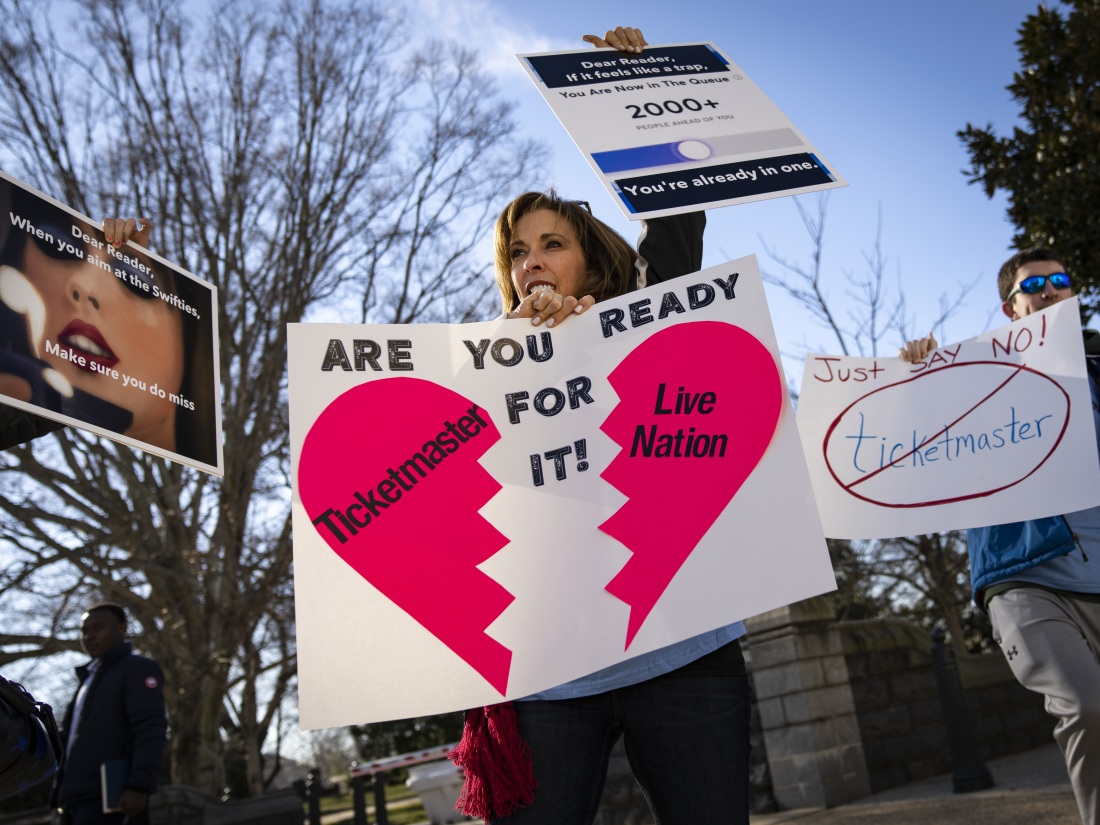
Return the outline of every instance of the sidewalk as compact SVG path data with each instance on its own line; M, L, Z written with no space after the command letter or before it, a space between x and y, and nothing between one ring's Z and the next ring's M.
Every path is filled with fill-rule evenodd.
M1007 822L1018 822L1030 825L1080 825L1080 819L1060 751L1053 742L1047 746L991 761L987 765L995 781L994 787L988 790L963 794L954 794L950 774L919 781L831 809L806 808L751 816L751 825L873 825L886 822L895 825L1000 825ZM324 817L323 822L350 821L350 811ZM480 820L472 820L467 825L480 825ZM413 825L431 825L427 821Z
M1052 743L1041 748L991 761L988 766L996 784L990 790L961 794L954 794L950 774L909 784L831 809L801 809L752 816L752 825L779 825L787 823L802 825L857 825L886 822L896 825L997 825L1007 822L1040 823L1044 825L1080 825L1080 820L1061 754L1056 745Z

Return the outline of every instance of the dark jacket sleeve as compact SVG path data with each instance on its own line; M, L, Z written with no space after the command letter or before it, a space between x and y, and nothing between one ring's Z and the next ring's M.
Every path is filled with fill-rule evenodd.
M22 443L60 429L65 425L61 422L30 413L4 404L0 404L0 450L5 450Z
M645 286L660 283L685 274L695 272L702 268L703 238L706 222L706 212L695 212L646 220L638 249L639 256L645 263Z
M166 741L167 719L164 697L163 674L158 664L151 659L135 656L130 659L124 681L124 705L132 741L130 777L127 782L127 788L149 793L155 790Z

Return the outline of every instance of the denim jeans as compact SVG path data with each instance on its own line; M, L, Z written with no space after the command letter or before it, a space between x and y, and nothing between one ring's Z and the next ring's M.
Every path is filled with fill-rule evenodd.
M531 749L538 786L533 803L505 819L492 819L494 825L590 825L598 812L611 749L621 735L631 767L658 825L747 825L750 697L747 676L721 674L691 665L635 685L587 697L557 701L520 701L515 703L520 731Z

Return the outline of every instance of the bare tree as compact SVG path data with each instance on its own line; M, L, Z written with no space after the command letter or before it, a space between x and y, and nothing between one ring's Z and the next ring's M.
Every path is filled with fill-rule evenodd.
M75 631L75 617L90 598L110 598L129 609L142 647L161 662L167 676L174 780L217 793L224 787L223 730L244 742L250 792L259 793L278 766L264 765L261 751L295 682L286 390L286 324L327 315L375 322L458 321L489 311L483 300L491 283L474 247L485 234L496 198L540 171L545 149L516 139L507 107L468 51L436 43L416 53L406 48L400 23L383 7L347 0L305 0L270 10L257 0L230 0L201 22L189 20L184 4L170 0L93 0L85 5L0 0L6 25L0 39L0 145L9 169L88 215L141 213L156 218L155 249L218 287L225 477L219 480L72 430L11 450L0 458L0 509L4 524L0 611L23 618L0 633L0 661L55 653Z
M867 272L860 276L850 269L840 268L846 284L843 315L838 309L837 302L829 297L825 284L828 275L823 266L826 221L828 208L828 193L818 193L812 211L801 197L792 199L811 241L811 250L807 264L780 255L763 237L761 241L766 253L781 267L781 273L763 270L763 280L784 290L826 329L844 355L876 356L888 335L894 334L899 344L913 337L914 323L909 314L899 268L895 272L897 283L893 292L888 281L889 257L882 248L883 217L880 205L873 248L863 254ZM941 329L973 288L976 282L961 285L953 297L941 296L939 315L921 329Z
M334 728L312 731L309 736L310 754L313 765L319 767L325 777L330 779L335 776L346 774L351 763L355 761L358 754L351 734L347 728Z

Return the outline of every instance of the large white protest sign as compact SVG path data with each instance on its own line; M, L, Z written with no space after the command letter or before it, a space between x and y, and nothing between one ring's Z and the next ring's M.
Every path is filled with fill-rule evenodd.
M648 46L642 54L629 54L609 49L518 55L528 74L629 219L638 219L828 189L847 184L795 126L746 74L712 43Z
M117 249L106 243L100 224L0 172L0 402L81 428L111 439L217 475L223 474L219 377L217 290L210 284L133 244Z
M746 258L604 302L548 331L524 319L449 326L290 325L289 352L300 717L304 727L333 726L451 711L531 694L608 665L835 587L779 362L756 260Z
M1066 300L1007 326L935 351L914 365L895 357L863 358L808 356L799 403L798 421L826 535L837 538L893 537L1019 521L1080 510L1100 503L1100 467L1076 300Z

